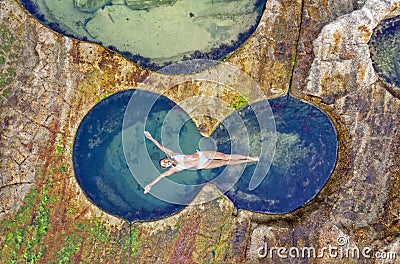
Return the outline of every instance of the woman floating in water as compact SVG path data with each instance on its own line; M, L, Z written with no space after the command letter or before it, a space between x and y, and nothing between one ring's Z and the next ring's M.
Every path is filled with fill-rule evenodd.
M227 165L233 165L250 162L255 162L259 160L259 157L250 156L246 156L234 154L225 154L220 152L212 151L197 151L193 154L184 154L175 152L161 145L158 141L154 139L148 131L145 131L144 134L149 139L160 149L168 156L160 160L159 163L161 167L165 168L169 168L169 170L161 174L149 184L144 188L144 193L148 193L153 185L155 184L164 177L169 176L174 173L180 171L187 169L211 169Z

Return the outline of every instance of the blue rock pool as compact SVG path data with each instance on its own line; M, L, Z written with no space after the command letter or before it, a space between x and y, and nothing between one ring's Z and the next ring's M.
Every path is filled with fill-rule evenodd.
M171 63L187 59L196 59L203 58L219 60L240 46L254 31L261 17L266 0L124 0L20 0L23 6L45 25L58 32L78 39L98 43L105 47L118 52L142 66L155 70Z
M204 183L213 182L226 167L209 170L187 170L176 173L156 184L153 188L179 196L182 202L178 204L169 203L150 194L143 194L143 185L148 183L164 170L158 165L158 160L166 155L144 137L143 131L147 130L158 140L175 151L192 154L196 149L211 149L230 154L233 140L229 135L227 129L222 125L217 128L209 138L203 138L190 118L172 101L162 96L139 90L127 90L111 95L100 102L89 111L78 128L73 149L74 168L77 180L89 199L104 211L130 221L144 221L160 219L178 212L195 197ZM334 127L327 115L317 108L300 100L288 96L265 101L261 101L241 109L237 112L247 128L250 154L259 155L261 143L269 140L268 136L263 135L253 109L269 104L274 114L276 127L275 136L277 140L272 166L265 171L265 176L257 187L250 191L249 183L257 164L249 163L243 170L241 176L225 194L237 208L266 213L284 213L292 211L310 201L323 188L335 165L337 153L337 139ZM136 111L131 111L128 119L124 117L132 94L144 104L156 99L149 112L138 105ZM168 180L188 187L180 191L166 188ZM173 124L174 120L181 125L177 131L164 127ZM223 189L222 183L216 183L216 188ZM233 118L233 114L225 119Z

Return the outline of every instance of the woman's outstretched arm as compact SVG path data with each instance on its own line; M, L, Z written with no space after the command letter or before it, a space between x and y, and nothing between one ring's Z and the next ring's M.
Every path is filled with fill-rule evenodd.
M149 184L145 186L144 191L145 194L149 192L152 186L158 182L160 180L165 177L169 176L174 173L178 171L176 168L172 168L165 172L164 172L161 174L150 183Z
M158 141L154 139L148 131L144 131L144 133L146 137L147 138L151 140L157 147L169 156L173 156L175 153L175 152L161 145Z

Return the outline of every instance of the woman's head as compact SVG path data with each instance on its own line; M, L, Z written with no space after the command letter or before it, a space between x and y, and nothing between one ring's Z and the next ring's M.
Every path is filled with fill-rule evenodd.
M172 166L173 165L173 161L166 157L160 160L159 161L160 166L164 168L167 168Z

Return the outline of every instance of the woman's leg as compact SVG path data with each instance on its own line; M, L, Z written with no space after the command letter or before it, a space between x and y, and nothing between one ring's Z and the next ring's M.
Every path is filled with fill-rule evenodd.
M202 151L203 155L209 159L212 160L240 160L253 161L257 161L260 159L257 157L247 156L236 154L227 154L219 152L213 151Z
M209 164L202 169L212 169L220 167L227 165L234 165L244 163L250 162L249 161L244 159L238 160L232 160L214 159L216 160L211 160Z

